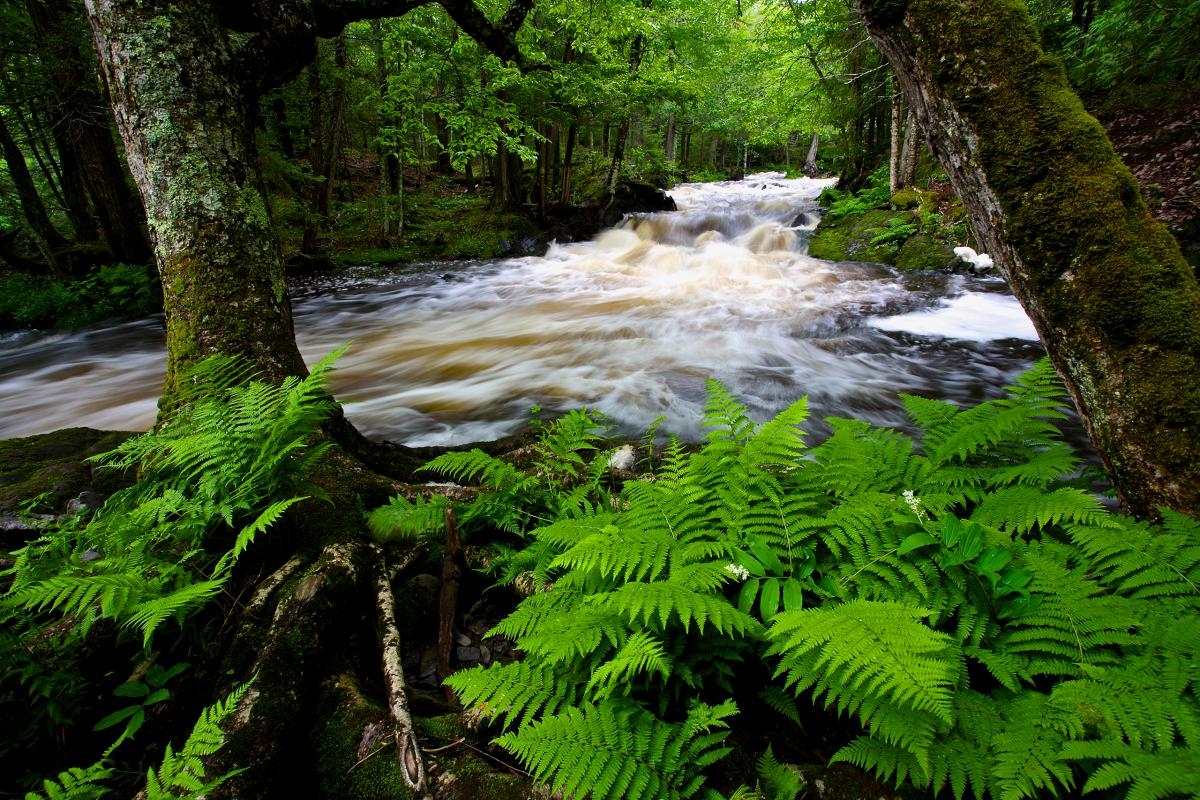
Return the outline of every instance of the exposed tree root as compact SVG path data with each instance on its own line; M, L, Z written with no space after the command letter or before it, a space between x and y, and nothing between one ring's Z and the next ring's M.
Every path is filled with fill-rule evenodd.
M382 665L387 693L387 705L393 723L398 762L405 784L414 792L425 791L425 766L416 737L410 712L402 663L400 635L395 620L395 601L384 556L377 546L371 546L375 556L374 573L375 591L382 651Z

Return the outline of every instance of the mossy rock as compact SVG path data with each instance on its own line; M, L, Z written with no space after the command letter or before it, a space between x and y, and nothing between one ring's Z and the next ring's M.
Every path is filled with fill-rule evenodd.
M912 188L904 188L893 194L890 201L893 209L898 211L905 210L910 210L919 208L923 205L921 194L916 190Z
M130 432L104 431L87 428L68 428L51 433L14 439L0 440L0 513L12 512L21 501L45 495L41 505L55 512L62 512L67 502L85 491L94 492L101 497L106 497L119 489L132 484L134 476L110 470L96 470L95 465L86 461L89 457L111 450L134 434Z
M885 208L876 208L859 215L850 215L837 220L824 217L810 239L808 253L813 257L833 261L854 260L890 264L894 264L897 256L897 247L891 244L875 245L871 243L881 230L886 228L890 220L899 218L906 222L911 220L911 212L895 212Z
M931 239L923 234L917 234L904 241L896 255L895 266L903 271L944 269L954 257L953 251L947 245Z

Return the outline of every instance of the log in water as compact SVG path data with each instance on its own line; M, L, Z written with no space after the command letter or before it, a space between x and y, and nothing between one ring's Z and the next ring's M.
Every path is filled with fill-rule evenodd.
M294 308L299 346L310 363L341 344L352 343L335 377L335 391L355 425L370 436L412 444L443 444L495 438L521 428L535 405L552 412L584 405L602 410L631 435L666 414L666 429L697 439L707 376L721 381L762 418L808 394L815 416L855 416L879 424L904 425L897 392L919 393L969 404L993 396L1042 354L1031 325L1001 280L933 273L904 275L879 264L823 262L805 255L805 241L817 219L816 195L829 182L764 174L738 182L681 185L672 192L681 211L634 218L586 243L552 246L546 256L486 262L425 265L400 271L351 270L318 284L297 287ZM0 437L21 436L76 425L143 430L151 424L166 360L160 319L82 331L9 337L0 353Z

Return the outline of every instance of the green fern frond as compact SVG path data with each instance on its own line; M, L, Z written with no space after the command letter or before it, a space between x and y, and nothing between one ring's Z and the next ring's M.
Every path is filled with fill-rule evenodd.
M952 694L962 663L951 638L930 628L922 621L929 613L903 604L856 600L836 605L778 614L768 633L771 644L767 654L781 656L775 675L785 675L785 684L798 693L811 688L815 697L843 712L856 713L871 730L872 735L910 749L923 766L927 766L928 748L937 726L954 724Z
M755 619L741 612L722 596L699 592L668 581L627 584L614 591L589 596L585 602L595 607L606 607L621 615L631 624L655 625L662 630L670 624L679 624L686 632L694 624L701 635L709 625L720 633L756 636L761 632L761 627Z
M445 510L449 502L445 495L433 494L428 499L419 497L413 502L400 495L393 496L387 504L375 509L366 515L367 524L377 542L398 540L403 541L422 538L443 529L445 525Z
M1178 747L1149 752L1124 743L1108 741L1069 742L1064 749L1063 758L1088 762L1100 762L1100 766L1090 775L1083 788L1084 793L1110 790L1129 783L1124 800L1164 800L1175 797L1190 798L1200 797L1200 749L1189 747Z
M747 408L735 398L726 387L719 382L711 378L706 381L706 400L704 408L703 426L708 429L706 436L710 443L726 443L732 445L744 444L754 432L755 424L749 417Z
M1095 497L1079 489L1063 488L1048 492L1031 485L1017 485L990 492L974 510L970 519L981 524L1005 530L1015 535L1025 535L1035 528L1064 523L1099 526L1114 525L1107 510Z
M630 685L641 676L657 675L665 681L672 673L672 661L665 651L662 641L645 631L639 631L630 636L612 658L596 669L587 685L589 697L594 703L610 697L618 684L627 691Z
M108 794L110 789L103 784L113 776L114 771L104 760L85 768L71 768L58 774L55 779L44 779L41 792L27 792L24 800L94 800Z
M583 681L573 678L563 670L548 666L535 666L527 662L516 662L504 665L496 664L455 672L444 683L457 693L464 706L474 709L485 717L498 719L502 727L526 724L538 716L556 714L568 707L577 704L582 696Z
M1073 788L1075 779L1069 764L1064 757L1064 745L1070 738L1082 738L1083 730L1080 720L1071 713L1056 713L1047 696L1034 692L1024 692L1003 706L1004 723L993 737L992 743L995 761L992 772L1000 800L1018 800L1035 797L1044 791L1054 794Z
M1180 597L1191 603L1200 602L1200 535L1188 534L1188 526L1175 522L1174 526L1153 527L1145 523L1116 519L1104 527L1080 525L1067 527L1071 539L1089 559L1092 572L1115 593L1131 598Z
M181 800L185 798L201 798L244 770L238 769L215 778L207 778L204 759L216 753L224 746L225 737L220 725L235 710L253 681L236 688L224 699L204 709L181 750L176 754L168 743L162 762L157 770L147 770L146 800Z
M435 472L457 481L468 482L477 480L482 485L495 491L507 491L526 486L534 485L535 481L512 465L475 448L467 452L454 451L438 456L418 469L422 471Z
M802 773L794 767L780 763L774 755L772 748L769 744L767 748L756 764L757 771L766 794L772 800L795 800L806 787L807 783Z
M737 710L730 702L717 707L697 706L683 723L665 723L640 708L609 702L568 708L562 715L550 716L497 738L496 743L515 755L536 779L569 796L609 800L631 797L673 800L692 797L700 791L705 778L700 771L728 751L719 746L727 734L725 719Z

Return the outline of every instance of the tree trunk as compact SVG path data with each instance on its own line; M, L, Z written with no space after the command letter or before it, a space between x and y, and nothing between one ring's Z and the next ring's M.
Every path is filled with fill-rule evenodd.
M814 132L811 141L806 158L804 169L804 173L811 177L816 175L819 170L817 160L820 138L819 133Z
M892 93L890 123L889 170L889 192L895 194L903 184L901 176L902 168L902 141L901 137L902 105L902 96L898 90Z
M574 153L578 136L578 116L570 122L568 129L567 140L565 148L561 188L558 205L565 208L571 204Z
M675 115L672 111L668 116L664 142L664 150L665 158L669 166L674 166L675 158Z
M616 136L613 151L613 156L608 174L606 178L605 185L609 194L614 193L619 178L621 165L624 157L625 147L629 129L629 118L626 117Z
M919 152L920 140L919 122L913 109L909 108L907 114L900 165L900 176L899 181L901 187L909 186L914 179Z
M281 251L267 212L251 121L257 99L245 89L227 37L209 4L143 0L86 0L86 4L129 164L145 203L163 292L167 326L167 373L159 415L170 412L183 371L215 352L243 354L272 381L308 373L295 343Z
M47 43L52 55L50 75L54 89L58 120L55 135L63 165L65 192L72 161L77 162L94 211L114 258L125 263L149 263L153 256L144 228L145 210L131 187L113 141L110 126L111 112L96 83L91 55L81 49L77 27L78 11L68 0L29 0L28 5L37 30Z
M890 61L934 151L969 213L976 238L994 259L1025 308L1076 403L1127 511L1150 516L1157 505L1192 514L1200 513L1200 287L1167 229L1151 217L1131 173L1119 160L1099 123L1088 115L1067 82L1061 65L1040 50L1037 32L1021 5L1001 0L861 0L869 33Z
M23 212L31 228L48 249L47 255L53 267L58 265L54 255L69 246L69 242L51 221L26 164L25 156L11 135L1 116L0 118L0 146Z

